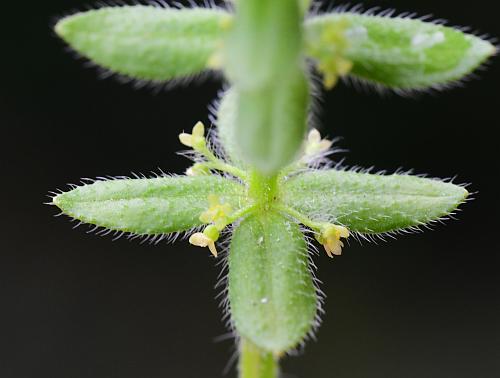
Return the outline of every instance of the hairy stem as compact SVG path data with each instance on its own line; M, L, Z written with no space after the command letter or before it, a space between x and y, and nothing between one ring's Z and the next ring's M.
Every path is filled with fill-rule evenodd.
M245 172L238 168L228 164L221 160L216 157L209 148L205 146L200 152L208 159L208 162L204 163L204 165L211 169L219 170L225 172L229 173L236 177L241 178L239 179L245 180L247 176Z
M298 211L290 207L285 205L278 204L274 206L274 208L283 213L289 215L294 218L299 222L308 227L314 231L318 231L321 229L322 223L315 222L309 218Z
M249 196L254 199L254 200L262 209L267 210L271 207L272 203L277 199L278 192L277 188L278 182L277 176L267 176L260 174L258 171L254 170L250 172L249 179L248 184L249 182L248 192Z
M248 341L242 339L240 349L241 347L240 354L241 353L239 365L239 378L277 378L279 371L278 361L271 353L263 351Z

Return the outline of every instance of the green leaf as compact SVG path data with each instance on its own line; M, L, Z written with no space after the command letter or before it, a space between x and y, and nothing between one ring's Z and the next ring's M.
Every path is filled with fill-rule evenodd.
M200 214L208 208L208 194L218 195L221 201L229 203L236 210L239 206L243 192L243 187L235 182L224 178L212 176L201 176L199 177L163 177L147 179L121 179L105 181L98 181L92 184L78 187L68 192L57 195L53 199L53 203L61 209L63 213L81 221L114 230L140 234L157 234L184 231L202 224L199 218Z
M304 237L296 223L273 212L265 212L245 218L234 232L230 247L229 262L229 297L232 319L239 334L260 348L278 355L295 347L303 340L314 325L316 313L317 299L308 265L308 254Z
M329 54L336 50L335 46L328 42L330 33L335 30L339 30L339 25L345 25L344 35L347 45L343 55L353 63L352 75L376 83L395 88L406 89L421 89L432 86L437 87L462 78L475 69L497 50L492 44L475 36L464 33L456 29L418 20L398 17L394 18L347 13L337 13L312 17L306 21L306 44L309 55L320 62L329 58Z
M344 225L353 231L364 233L381 233L423 225L427 223L452 213L466 198L469 192L462 187L441 181L407 175L381 175L332 170L303 173L290 179L283 189L282 198L285 203L290 206L314 219L326 220Z
M55 27L56 33L68 43L74 50L98 64L114 72L138 79L154 81L163 81L197 74L206 69L209 60L216 52L223 35L223 25L232 18L228 13L221 10L197 8L187 9L175 9L136 5L104 8L75 14L60 20Z
M267 86L255 90L243 91L236 87L237 93L237 109L235 131L237 145L241 151L241 156L247 164L255 167L265 174L271 175L294 160L304 139L307 125L307 114L309 106L309 84L303 72L298 69L285 77L281 76L277 77L276 81Z
M237 145L235 133L237 114L237 106L238 100L235 88L231 88L222 95L219 107L217 113L217 133L218 139L221 143L226 156L230 161L233 164L239 167L243 167L246 165L241 158L241 152Z
M304 137L309 99L309 89L302 65L302 30L301 26L302 14L298 0L255 0L237 2L234 24L227 36L224 56L226 73L237 92L237 104L235 130L236 142L244 161L264 174L271 175L292 161L298 151Z
M298 0L300 9L301 9L302 13L307 13L308 9L309 9L311 4L311 0Z
M265 86L276 79L276 75L294 66L299 60L302 48L301 11L298 0L252 0L236 2L236 11L232 28L227 35L225 56L227 76L243 90Z
M262 124L262 128L255 130L249 127L245 127L245 121L237 122L237 107L240 100L237 91L233 86L223 94L217 113L217 122L218 138L221 143L227 157L234 165L245 168L249 166L242 157L242 150L248 148L255 152L250 155L255 155L255 159L261 160L261 168L267 171L277 168L269 166L271 159L278 160L283 158L274 155L294 156L294 151L302 142L306 126L305 113L301 113L302 105L296 106L296 113L286 112L276 115L277 120L253 124ZM299 100L300 92L289 91L285 94L295 101L307 101L306 96ZM281 129L276 126L280 123L288 125ZM239 147L238 140L241 139L243 147ZM237 138L237 133L242 133L241 138ZM259 103L260 104L260 96L256 96ZM272 111L266 107L268 114ZM284 159L280 165L289 160ZM257 118L255 114L251 114L253 118ZM263 106L267 105L264 100ZM301 119L300 123L295 121ZM264 136L259 137L259 133ZM247 106L246 102L243 107ZM248 106L252 106L251 102Z

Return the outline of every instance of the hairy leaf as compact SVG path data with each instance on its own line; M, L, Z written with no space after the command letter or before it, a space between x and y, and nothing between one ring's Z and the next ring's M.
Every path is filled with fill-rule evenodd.
M302 48L301 12L298 0L253 0L236 2L236 12L232 29L226 38L226 70L230 79L243 90L248 90L268 85L271 81L276 80L276 74L287 70L297 64Z
M221 143L227 158L231 161L231 163L241 167L245 165L241 157L241 153L237 145L235 136L237 107L238 97L235 88L231 88L223 94L217 113L217 132L218 138Z
M244 161L261 172L270 175L292 161L297 153L305 132L309 94L308 82L301 64L302 42L301 11L298 0L256 0L236 2L236 13L232 30L227 34L225 54L225 66L228 76L237 92L235 129L236 141Z
M309 104L309 84L303 72L298 69L285 77L281 76L269 85L256 90L243 91L238 89L237 96L237 109L235 129L236 142L241 151L241 155L245 162L266 174L274 174L281 168L292 162L304 140L307 124L307 115Z
M473 35L464 33L456 29L414 19L394 18L347 13L336 13L312 17L306 21L306 43L309 54L319 61L326 59L336 48L329 41L329 35L341 25L345 25L344 35L347 45L344 55L353 62L352 75L377 83L400 89L418 89L445 84L462 78L476 68L495 52L495 48L492 44Z
M278 214L271 212L265 212L245 218L234 232L230 247L229 264L229 296L232 319L239 335L266 351L280 354L296 346L302 341L313 326L316 312L317 299L308 265L307 248L304 238L297 224Z
M462 187L450 183L407 175L378 175L345 171L330 170L304 173L292 178L286 183L282 195L283 201L290 206L306 214L313 219L328 220L347 226L350 230L365 233L382 233L422 225L451 213L466 199L468 192Z
M142 234L160 234L187 230L203 223L199 219L200 214L208 208L208 194L218 195L221 201L229 203L236 210L240 205L243 187L235 182L224 178L212 176L201 176L199 177L163 177L147 179L124 179L104 181L98 181L92 184L78 187L68 192L57 195L53 199L53 203L57 206L66 214L85 223L89 223L113 230Z
M197 8L187 9L174 9L137 5L133 6L109 7L75 14L60 20L55 27L57 34L67 42L74 50L98 64L114 72L134 78L155 81L163 81L197 74L206 69L208 61L216 51L222 38L223 26L231 17L228 13L221 10Z

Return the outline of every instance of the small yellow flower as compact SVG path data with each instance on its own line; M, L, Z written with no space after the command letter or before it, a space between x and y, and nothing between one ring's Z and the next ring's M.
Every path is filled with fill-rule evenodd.
M349 232L347 228L339 225L327 224L322 229L320 234L316 236L316 240L323 245L328 256L332 259L334 255L341 255L342 248L344 245L340 238L345 238L349 237Z
M326 27L320 37L321 41L320 46L328 46L315 52L319 55L318 60L318 69L323 75L323 83L326 89L331 89L336 85L338 78L346 75L353 69L353 63L345 57L345 53L348 47L348 42L345 37L345 33L349 25L346 21L330 25Z
M213 256L216 257L218 256L217 250L215 245L215 241L219 238L219 232L215 226L211 225L206 227L204 231L195 233L191 235L189 239L189 243L196 246L203 247L208 247Z
M198 150L202 149L205 145L205 139L204 135L205 131L205 128L202 122L197 122L193 128L191 134L187 133L183 133L179 134L179 139L182 144L193 149Z
M185 174L188 176L199 176L208 175L210 174L210 170L207 166L200 163L195 163L195 164L186 170Z
M338 83L338 78L347 75L351 70L353 66L352 62L342 57L338 57L329 61L324 61L318 65L319 70L323 73L323 84L326 89L331 89Z
M226 203L222 203L219 197L212 194L208 196L209 208L204 212L200 215L199 219L204 223L212 223L220 230L224 228L227 224L227 220L232 210L230 205Z
M320 134L317 129L312 129L309 133L307 139L305 147L305 156L308 158L328 150L332 146L333 142L327 139L322 139Z

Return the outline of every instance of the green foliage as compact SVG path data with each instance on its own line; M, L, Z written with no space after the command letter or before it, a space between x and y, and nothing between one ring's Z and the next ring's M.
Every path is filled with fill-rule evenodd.
M451 214L469 195L463 187L440 181L406 175L380 175L327 169L317 170L332 144L313 129L305 138L311 98L311 78L305 67L305 58L312 58L327 88L333 87L341 76L349 75L396 89L422 89L442 86L463 78L496 51L489 42L458 30L421 21L346 13L318 15L304 18L310 0L236 0L234 15L219 9L162 9L150 6L127 6L89 11L64 18L56 26L56 32L76 51L109 70L141 80L162 81L187 77L211 68L221 68L232 86L223 96L217 115L218 138L224 151L225 161L215 154L206 138L204 125L199 121L190 133L179 134L180 143L195 150L195 164L185 172L190 176L100 181L55 196L52 203L77 220L113 230L148 235L187 231L202 225L204 229L190 235L189 243L206 248L217 258L216 243L226 226L234 225L228 258L229 306L235 330L242 339L241 378L273 378L278 374L277 359L302 343L314 327L318 310L318 301L309 264L308 246L299 224L308 228L330 257L341 254L344 239L352 233L371 234L399 231L425 225Z
M233 164L239 167L245 166L245 164L241 157L241 152L236 141L236 126L237 124L236 119L238 98L238 94L234 88L229 88L222 96L217 112L217 131L218 137L223 147L227 159Z
M235 140L240 149L242 157L247 164L255 167L262 172L269 175L275 174L279 169L285 166L295 158L305 135L309 97L308 83L303 72L299 70L275 84L254 90L244 91L239 91L237 99L237 115L235 125Z
M301 342L310 330L315 320L317 299L308 266L307 246L299 227L296 223L274 212L256 213L245 219L236 227L231 241L229 261L229 295L231 316L235 326L241 336L264 350L278 354L291 349Z
M324 85L329 88L335 85L338 77L347 74L396 89L424 89L428 87L438 87L463 78L495 52L495 48L488 42L455 29L417 20L364 15L349 13L319 15L302 20L308 0L253 0L236 2L236 16L219 9L165 9L142 5L105 8L76 14L62 19L56 26L56 32L78 52L109 70L138 79L156 82L187 77L211 68L223 68L238 93L235 113L236 143L241 156L239 160L255 167L263 173L271 175L290 163L297 154L305 131L310 95L303 60L306 55L313 58L324 77Z
M294 71L298 64L302 46L301 11L297 0L258 0L246 1L236 1L236 13L233 25L226 38L226 50L225 54L226 70L231 81L237 85L239 90L247 91L269 86L270 82L277 81L275 75L284 73L284 77L288 76L287 71ZM283 84L278 81L276 85Z
M297 152L306 130L306 123L309 99L309 90L307 80L301 64L302 33L301 26L301 10L297 0L256 0L254 1L239 1L236 5L237 11L233 28L229 32L227 39L226 60L226 71L238 94L235 126L236 141L246 162L266 174L272 174L292 161Z
M101 66L114 72L142 80L161 81L180 78L199 73L208 68L210 59L221 45L224 25L232 19L228 13L220 10L199 8L187 9L166 9L139 5L107 8L78 13L60 20L55 27L57 34L62 38L76 51Z
M208 206L207 192L217 195L234 208L238 208L240 198L243 193L243 188L233 181L218 177L210 176L198 177L163 177L148 179L121 179L105 181L98 181L90 185L81 186L53 198L53 203L57 206L66 214L83 222L118 231L147 235L184 231L203 224L199 218L202 212L206 210Z
M329 59L335 52L335 31L342 27L346 45L342 55L353 63L351 75L376 83L395 88L408 89L423 89L427 87L440 85L459 80L474 70L497 50L487 41L453 28L413 19L380 17L348 13L316 15L305 22L307 52L319 62Z
M208 150L202 125L198 123L191 134L182 134L184 142L191 145L207 160L195 163L198 169L210 164L210 169L201 169L198 177L165 177L146 179L121 179L95 182L56 196L53 201L63 212L78 220L113 230L148 235L185 231L197 226L206 225L205 230L191 235L190 242L195 245L209 248L213 255L218 256L215 244L222 230L231 223L237 222L230 246L228 287L232 320L239 334L261 350L279 355L297 346L313 328L317 309L317 300L308 263L307 246L298 224L302 223L316 233L316 238L324 247L329 256L340 254L343 245L340 240L349 236L348 230L363 233L383 233L426 224L452 212L464 201L468 193L462 187L449 183L405 175L380 175L332 170L315 171L307 169L304 157L310 158L308 151L323 152L317 147L328 148L331 143L311 133L305 143L304 154L299 159L272 178L235 167L219 160ZM240 174L239 180L211 175L212 170ZM232 114L230 99L234 92L228 92L222 105L223 113Z
M211 175L210 170L197 177L165 177L146 179L120 179L96 182L90 185L84 185L54 197L53 202L65 213L78 220L114 230L151 235L163 233L184 231L209 222L198 219L210 206L208 193L217 198L216 203L228 204L231 210L227 215L231 221L238 220L230 217L240 209L250 209L244 215L260 211L260 206L268 206L280 211L291 209L290 215L307 226L319 230L323 221L341 224L353 231L364 233L383 233L427 224L451 213L467 198L468 192L461 186L436 180L400 174L382 175L336 170L301 171L305 166L295 164L284 169L292 178L276 182L277 187L269 196L270 184L259 176L251 176L246 172L247 178L242 186L234 180ZM221 170L229 168L221 165Z
M351 230L363 233L383 233L423 225L451 213L466 199L468 192L462 187L441 181L407 175L378 175L345 171L330 170L308 172L294 177L285 184L283 192L283 200L288 206L292 207L314 219L317 218L342 224Z

